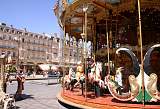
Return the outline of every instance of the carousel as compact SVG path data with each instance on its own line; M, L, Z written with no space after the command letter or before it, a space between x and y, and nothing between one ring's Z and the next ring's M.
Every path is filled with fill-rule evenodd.
M64 40L67 34L71 37L76 37L77 40L82 39L83 43L83 57L81 62L77 63L77 68L75 69L70 68L70 69L67 73L63 73L63 81L62 85L63 87L60 95L63 99L71 102L79 105L84 106L84 108L92 107L93 108L110 108L114 107L123 108L160 108L160 85L160 76L159 78L160 70L160 31L159 33L160 25L160 0L58 0L54 8L54 12L57 17L60 26L64 34ZM88 55L86 43L89 41L92 41L91 53L92 54ZM65 41L64 46L65 48Z

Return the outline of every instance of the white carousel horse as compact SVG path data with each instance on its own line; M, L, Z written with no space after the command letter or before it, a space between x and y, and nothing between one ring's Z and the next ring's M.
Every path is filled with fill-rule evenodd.
M100 65L102 64L96 63L92 63L94 64L90 67L92 67L91 70L91 71L88 75L90 81L99 81L101 78L100 74L102 70L101 66Z
M3 92L2 87L0 87L0 102L3 106L3 109L8 109L14 107L15 107L15 100L13 96L10 96L10 95ZM3 82L2 84L2 80L0 80L0 86L2 86Z
M72 68L70 68L69 73L69 74L64 76L64 84L66 89L70 89L73 90L73 87L76 87L80 85L80 81L83 77L84 80L85 77L83 71L83 67L81 63L79 63L77 67L77 69L76 73L74 72Z
M69 88L73 89L73 82L76 78L76 75L72 68L70 68L69 73L68 75L65 75L64 80L64 82L66 89L70 89ZM71 87L69 86L72 85Z
M76 75L72 68L70 68L69 73L69 79L71 80L76 78Z
M69 75L65 75L62 80L63 80L64 87L67 89L69 89L69 84L70 82Z
M104 81L102 80L101 79L102 65L101 63L97 62L98 63L94 63L91 65L92 69L91 67L91 71L88 75L89 81L91 83L97 82L99 86L103 88L105 85L104 86Z

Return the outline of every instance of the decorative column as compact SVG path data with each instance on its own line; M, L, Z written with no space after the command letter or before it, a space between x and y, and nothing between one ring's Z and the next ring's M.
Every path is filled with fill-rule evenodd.
M84 18L84 62L85 68L84 66L85 72L84 71L85 74L85 98L87 101L87 51L86 53L87 49L87 16L88 4L87 4L83 6L83 10L85 18L84 16L85 20Z
M64 69L66 60L65 62L65 55L66 43L66 39L65 28L65 24L63 30L64 34L63 45L62 49L63 47L62 52L62 61L63 65L62 63L63 76L62 84L63 88L63 93L64 95L65 83L64 79L65 75L65 70Z
M138 0L138 9L139 23L139 36L140 42L139 40L140 44L141 58L141 67L140 65L141 70L142 82L142 98L143 96L142 101L144 106L145 104L145 94L144 91L145 93L144 82L144 70L143 65L144 67L143 56L143 50L142 37L142 32L141 28L142 30L141 25L141 15L140 8L141 8L140 4L140 0Z

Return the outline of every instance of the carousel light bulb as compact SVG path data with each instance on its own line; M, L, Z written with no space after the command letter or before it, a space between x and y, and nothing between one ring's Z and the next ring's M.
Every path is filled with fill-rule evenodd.
M85 33L81 33L81 36L83 40L85 36Z
M83 12L86 12L88 8L88 5L84 5L83 8Z

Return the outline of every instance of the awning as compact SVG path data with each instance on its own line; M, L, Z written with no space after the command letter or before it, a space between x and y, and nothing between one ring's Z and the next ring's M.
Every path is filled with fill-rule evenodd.
M58 70L58 67L52 64L41 64L37 66L41 67L39 68L44 71L53 70L55 71Z

